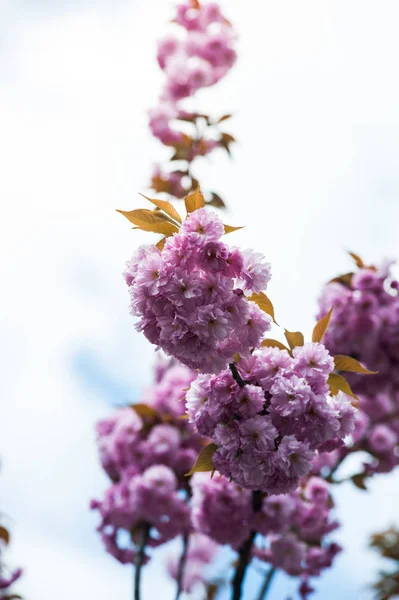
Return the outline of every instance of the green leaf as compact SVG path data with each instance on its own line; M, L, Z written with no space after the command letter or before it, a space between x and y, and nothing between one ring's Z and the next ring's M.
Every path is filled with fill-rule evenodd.
M264 347L274 347L278 348L282 350L285 350L291 354L290 349L285 346L284 344L277 340L273 339L266 339L261 342L261 346Z
M131 405L131 407L136 413L137 414L144 419L148 418L153 419L157 419L159 415L157 411L153 408L143 403L139 403Z
M328 313L317 322L313 330L312 337L312 342L321 342L328 328L333 310L333 306Z
M349 356L343 355L336 355L334 358L335 368L336 370L356 373L363 374L369 374L373 375L378 373L378 371L373 371L369 370L361 365L359 361Z
M139 194L155 205L167 215L176 221L181 224L182 220L179 214L170 202L163 200L153 199L146 196L142 194Z
M287 330L285 330L285 336L291 350L295 347L302 346L304 345L304 337L302 333L300 332L290 332Z
M212 460L213 455L218 447L215 443L210 443L201 450L194 465L190 471L185 476L190 476L196 472L205 472L214 470L214 466Z
M145 209L138 209L131 211L124 211L120 210L116 211L119 212L140 229L144 231L163 234L169 236L178 231L178 227L169 221L167 217L158 211L152 211Z
M363 261L357 254L350 252L349 253L350 257L351 256L358 268L364 268L365 266L364 262Z
M339 391L341 391L355 399L358 400L357 396L355 395L346 379L340 375L336 373L331 373L328 378L328 382L330 389L332 395L337 395Z
M196 210L205 206L204 197L200 190L199 185L194 192L190 194L185 197L185 205L188 214Z
M10 540L10 536L9 532L5 527L1 526L0 527L0 540L1 540L7 545L9 544Z
M258 294L254 294L248 298L248 300L256 303L259 307L259 308L272 317L274 323L277 325L275 318L274 309L273 305L269 298L262 291Z
M224 234L226 234L239 230L243 228L243 226L235 227L227 225L224 225Z

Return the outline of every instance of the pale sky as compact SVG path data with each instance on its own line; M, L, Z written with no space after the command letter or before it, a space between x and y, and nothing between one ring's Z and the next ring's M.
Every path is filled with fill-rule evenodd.
M3 338L0 419L0 454L3 458L1 509L10 514L14 539L9 560L26 567L26 574L18 589L29 600L131 598L131 573L106 556L94 531L96 520L87 510L89 498L99 496L107 483L97 464L93 430L95 420L111 411L107 402L138 398L142 385L150 380L153 349L134 332L120 271L136 246L149 238L132 231L115 209L140 207L152 165L169 154L147 131L146 109L157 102L162 78L155 61L155 41L166 30L173 4L170 0L67 1L0 0L0 194L3 211L0 240L2 277L0 329ZM227 0L222 3L240 33L239 62L223 83L200 94L198 107L220 114L234 112L229 128L239 141L232 162L221 153L202 163L197 172L204 187L217 190L229 205L228 223L247 226L233 240L263 252L274 268L270 292L280 320L288 329L300 329L309 334L316 309L316 297L324 281L349 268L348 248L371 262L398 256L399 188L399 81L397 76L399 3L395 0L278 0ZM339 577L342 599L370 599L364 587L378 561L365 549L369 532L389 525L397 519L398 474L376 479L368 496L348 487L336 491L347 554L339 560L337 570L320 583L317 598L330 599L332 583ZM148 597L168 585L158 576L146 579ZM281 600L291 587L278 588L269 600Z

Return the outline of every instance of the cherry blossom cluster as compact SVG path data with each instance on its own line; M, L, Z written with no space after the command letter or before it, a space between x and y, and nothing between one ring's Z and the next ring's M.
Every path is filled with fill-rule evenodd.
M254 553L256 557L284 571L289 575L301 577L301 584L299 589L301 598L306 599L314 590L309 584L310 578L319 576L324 569L331 567L335 556L341 551L341 547L334 542L328 542L328 535L340 525L330 517L333 503L329 493L328 484L320 478L311 477L296 491L289 495L265 498L263 510L257 517L269 527L270 533L267 539L266 547L255 548Z
M286 350L264 347L253 352L250 357L241 359L234 369L226 370L212 377L201 375L192 383L187 395L187 407L190 420L201 434L211 439L217 446L212 459L214 467L221 473L244 488L263 491L269 494L282 494L292 491L298 486L301 479L311 471L313 459L317 452L330 451L343 446L343 439L352 431L355 411L346 395L341 392L332 397L327 380L334 368L334 361L324 346L319 343L308 343L293 349L292 356Z
M175 21L181 28L178 33L183 35L167 36L159 42L157 58L159 65L165 74L166 80L162 98L173 103L193 95L198 89L210 86L218 82L232 67L236 59L236 53L233 47L235 35L231 26L222 14L220 7L217 3L200 3L189 0L177 6Z
M196 157L206 155L216 148L221 147L226 149L234 139L228 134L219 131L218 124L228 117L213 121L206 115L188 111L181 102L192 97L201 89L214 85L227 74L236 61L235 36L234 30L222 13L218 3L201 3L196 0L187 0L177 6L174 22L177 26L174 34L168 35L159 41L157 55L158 64L165 74L165 82L158 106L150 110L150 127L152 134L167 146L173 147L175 151L174 160L183 160L188 166L181 169L162 170L158 165L155 169L151 185L157 192L166 192L178 198L184 197L196 185L189 171L190 166ZM194 127L194 135L189 135L185 132L189 123Z
M187 420L179 418L184 411L184 391L196 375L176 363L166 368L164 364L158 364L156 371L156 384L145 392L146 404L119 409L115 414L97 424L98 444L102 466L113 482L101 501L92 501L91 508L99 511L101 518L99 530L107 550L122 563L132 563L137 549L135 545L144 526L149 527L147 545L157 546L187 531L190 526L190 512L187 502L187 479L185 475L192 465L202 445L201 437L194 432Z
M191 533L188 539L188 546L183 567L181 590L186 593L190 593L197 587L204 584L205 580L207 567L212 563L219 549L219 545L209 537L200 533ZM178 581L179 575L179 568L181 568L181 558L177 553L169 555L167 564L169 575Z
M252 551L253 556L278 568L293 576L301 577L300 592L305 599L312 590L308 583L310 578L320 575L323 569L330 567L335 556L340 550L338 544L327 542L327 536L339 526L331 517L331 510L333 506L327 483L319 478L313 477L303 482L298 490L285 495L271 495L264 498L259 511L254 511L251 499L252 493L217 474L212 478L207 474L194 474L192 481L192 518L195 529L214 539L219 544L227 544L238 550L250 536L252 531L257 532L256 543Z
M375 369L378 373L366 379L360 375L349 373L347 378L360 401L357 413L351 444L330 454L322 456L315 463L316 472L336 470L339 464L350 454L357 451L362 451L368 453L369 459L363 463L362 470L353 477L354 482L362 488L365 478L379 472L389 472L399 463L399 297L398 292L399 284L391 275L391 264L384 264L378 268L361 266L354 274L348 274L337 278L326 286L319 301L321 315L325 313L328 307L335 306L330 325L323 341L331 352L350 355L363 363L367 367Z
M166 354L175 358L188 367L206 373L217 373L232 360L235 353L247 356L254 347L258 346L265 332L270 329L270 317L246 296L251 293L257 293L266 287L271 275L269 263L264 261L263 256L249 250L243 252L236 248L231 248L220 240L225 230L222 222L213 211L204 207L191 212L176 233L167 238L162 251L154 246L141 247L134 255L128 264L124 276L129 287L132 315L139 317L137 328L142 331L149 341L163 349Z
M364 473L368 476L380 472L389 472L399 464L399 391L395 395L382 393L371 396L360 396L360 403L353 434L353 444L357 449L365 451L372 457L371 461L364 463Z
M164 465L155 465L140 473L133 467L125 470L119 482L112 485L106 492L102 501L92 501L91 508L99 511L101 518L101 523L98 528L107 551L123 564L134 562L138 546L140 542L143 528L149 526L148 538L145 542L147 546L156 547L187 531L190 524L190 516L189 509L184 499L180 497L177 477L172 470ZM135 542L136 546L132 546L131 542Z
M350 438L345 446L330 453L321 453L313 462L313 473L323 473L326 477L336 472L341 463L351 454L355 452L364 452L367 458L362 462L361 470L352 476L352 480L359 487L364 489L365 479L377 473L387 473L394 469L399 463L399 414L398 410L399 400L399 394L378 393L370 396L359 396L359 404L355 419L355 426Z
M347 377L355 393L369 396L385 392L393 394L399 391L399 282L391 277L391 264L387 263L378 268L362 266L354 273L339 277L326 285L319 300L319 312L322 316L334 305L334 310L329 328L324 339L325 346L333 353L350 355L378 373L369 379L354 374Z

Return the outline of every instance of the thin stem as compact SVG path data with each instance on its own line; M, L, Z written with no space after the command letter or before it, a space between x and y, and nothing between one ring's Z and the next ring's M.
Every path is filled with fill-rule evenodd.
M176 593L175 600L179 600L182 589L182 587L184 572L187 556L189 536L188 533L184 534L182 539L183 543L183 550L180 559L178 568L177 579L177 589Z
M243 380L238 371L237 367L235 363L230 363L229 366L231 372L234 380L237 382L240 387L244 387L245 386L247 382Z
M140 538L138 550L134 562L135 567L134 584L134 600L141 600L141 575L145 557L145 548L148 541L150 529L150 525L146 523L143 523L140 534Z
M233 589L232 600L240 600L241 596L243 583L246 571L248 565L250 560L252 547L257 532L251 532L250 536L244 543L241 547L239 551L239 555L238 564L235 573L233 581Z
M276 567L271 567L268 571L267 573L264 581L261 588L260 587L259 594L257 600L265 600L266 597L270 589L272 581L277 571Z
M239 550L238 562L232 584L232 600L240 600L242 596L244 577L251 558L252 548L257 532L252 530L249 537L243 544ZM263 501L264 494L258 490L257 490L252 493L252 508L255 513L261 509Z

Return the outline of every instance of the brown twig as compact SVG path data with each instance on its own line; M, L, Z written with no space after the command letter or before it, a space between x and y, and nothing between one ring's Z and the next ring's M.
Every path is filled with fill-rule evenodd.
M277 571L276 567L271 567L268 571L266 575L265 579L259 591L258 599L256 600L264 600L266 597L271 585L273 579Z
M251 558L252 548L257 532L252 530L249 537L243 544L239 550L238 562L232 584L233 587L232 592L232 600L240 600L242 593L245 574ZM264 495L261 491L257 490L252 492L252 506L254 513L259 512L262 506Z
M182 586L185 566L187 558L189 535L188 533L185 533L182 538L183 544L183 550L180 559L178 568L177 579L177 588L175 600L179 600L182 589Z
M238 371L236 364L234 362L229 364L229 367L232 374L234 380L237 382L240 387L244 387L247 383L247 382L243 380Z

